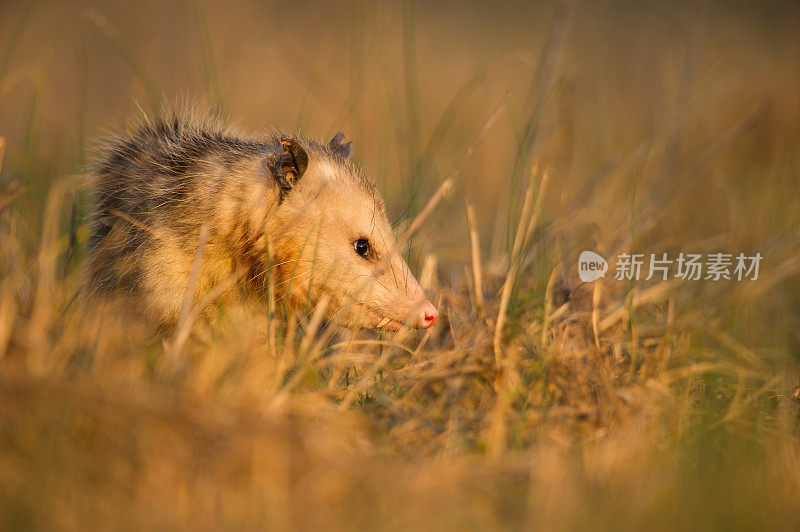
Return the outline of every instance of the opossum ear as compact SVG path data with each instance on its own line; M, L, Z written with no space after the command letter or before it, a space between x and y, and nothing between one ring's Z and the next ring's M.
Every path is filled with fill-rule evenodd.
M339 130L329 143L328 146L331 151L337 154L345 159L349 159L352 155L353 151L353 145L352 141L344 143L345 136L343 132Z
M294 139L287 137L281 137L281 144L284 151L273 155L264 160L264 164L268 172L277 182L281 190L280 195L282 199L289 190L291 190L298 180L306 171L308 164L308 155L299 143Z

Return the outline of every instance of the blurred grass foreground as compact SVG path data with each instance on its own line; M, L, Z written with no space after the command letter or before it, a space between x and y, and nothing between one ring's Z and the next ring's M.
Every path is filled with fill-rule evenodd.
M509 2L307 2L7 1L0 3L0 410L0 529L547 529L798 529L800 525L799 374L800 314L800 10L791 2ZM444 315L430 331L380 336L368 331L316 330L305 316L289 316L286 337L265 343L254 333L253 316L221 310L212 336L192 335L179 359L170 358L172 336L152 334L118 310L71 302L84 279L87 204L82 169L99 135L164 102L192 101L253 131L282 126L328 139L340 128L355 142L355 159L377 183L399 228L407 227L432 199L439 202L406 250L408 261ZM620 255L762 254L758 279L649 278L615 279ZM589 249L610 261L606 278L581 283L577 257ZM495 122L456 174L452 172L500 102Z

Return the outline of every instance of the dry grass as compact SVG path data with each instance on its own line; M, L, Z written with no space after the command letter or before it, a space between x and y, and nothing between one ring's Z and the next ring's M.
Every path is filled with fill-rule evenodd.
M795 529L800 522L800 457L797 354L800 349L800 228L795 199L800 193L797 10L776 4L768 16L741 5L730 11L671 7L506 7L352 3L282 8L198 1L188 11L184 4L4 3L0 10L0 197L0 529L32 528L591 529ZM375 176L409 246L408 257L442 309L443 321L430 331L385 336L324 326L316 313L290 319L284 340L240 309L220 309L213 335L193 335L191 304L174 335L152 336L116 306L89 306L74 296L83 279L83 194L75 170L85 158L85 137L131 114L131 96L154 106L161 93L201 99L252 127L276 124L304 127L322 137L343 127L356 142L356 158ZM586 285L577 280L577 255L588 248L612 258L623 252L762 252L761 278L754 282L622 282L609 278Z

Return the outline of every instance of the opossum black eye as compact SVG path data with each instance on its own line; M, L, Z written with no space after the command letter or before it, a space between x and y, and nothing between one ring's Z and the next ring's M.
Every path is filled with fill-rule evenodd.
M371 247L368 240L363 238L358 238L360 239L355 240L353 244L355 250L358 254L366 259L370 258L372 253L371 251Z

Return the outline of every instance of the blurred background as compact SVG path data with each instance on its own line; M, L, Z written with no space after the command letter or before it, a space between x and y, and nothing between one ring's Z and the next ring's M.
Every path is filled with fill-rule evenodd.
M201 2L5 2L2 6L2 133L8 140L5 176L19 175L26 186L44 190L55 175L75 172L103 132L133 120L139 107L153 111L164 102L195 101L200 109L220 107L230 119L253 133L272 127L298 129L325 140L341 128L355 141L357 160L378 183L396 215L413 213L472 140L504 94L509 93L497 126L463 171L458 193L474 198L482 227L491 234L496 219L504 219L510 190L524 179L524 164L514 164L531 114L537 114L531 140L537 158L558 176L550 195L570 198L597 173L611 164L634 166L654 149L667 153L656 176L640 175L644 188L653 180L664 194L681 171L698 160L715 141L724 140L720 150L691 176L690 194L680 199L692 219L670 217L689 237L707 238L727 228L719 212L732 199L714 181L741 180L762 188L771 177L759 172L796 132L800 57L797 33L798 12L793 3L604 2L564 7L552 2L509 2L497 7L483 2L379 3L301 2L293 4ZM455 200L438 211L438 227L424 235L446 255L457 254L465 230L462 201ZM721 140L749 118L746 130ZM490 245L499 252L503 239L494 238Z
M0 519L14 527L78 528L89 523L143 526L405 527L416 526L512 528L539 525L545 528L715 526L792 528L798 524L797 363L800 346L800 180L800 9L796 2L424 2L412 0L386 2L60 1L1 1L0 6L0 135L7 142L0 175L2 239L0 303L0 455ZM201 112L220 114L253 135L277 126L326 140L341 128L355 144L355 160L378 185L399 230L419 213L499 106L496 120L456 178L455 186L409 246L409 261L417 274L424 269L447 317L441 328L379 368L380 350L349 358L267 364L253 345L203 346L185 374L159 374L160 341L107 332L126 328L35 309L67 301L79 282L86 234L81 172L105 132L123 127L141 112L155 113L165 103L190 102ZM580 284L575 266L582 250L595 250L610 259L622 252L763 254L759 281L688 282L679 287L605 280L602 290ZM473 251L464 203L473 205L487 301L485 312L474 294ZM528 190L537 190L532 237L515 253L514 241ZM509 315L500 342L518 365L512 372L499 371L491 343L499 314ZM42 241L57 241L58 272L44 276ZM528 177L534 161L547 170L547 185ZM78 193L48 196L59 181ZM514 287L507 303L500 296L505 282ZM315 377L293 382L301 367Z

